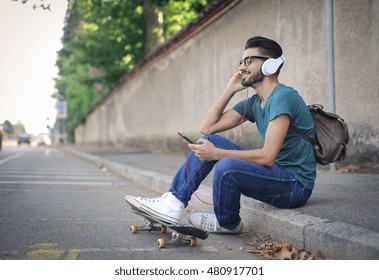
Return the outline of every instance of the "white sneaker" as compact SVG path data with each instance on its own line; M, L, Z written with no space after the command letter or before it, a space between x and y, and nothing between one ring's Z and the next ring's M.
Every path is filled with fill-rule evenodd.
M170 192L168 192L157 198L149 199L150 198L137 197L126 195L125 200L130 204L135 207L164 221L171 223L178 224L180 220L182 214L184 210L184 204L179 200Z
M194 226L205 230L209 232L210 233L228 233L232 234L239 233L242 231L243 225L241 221L238 226L235 229L231 230L221 227L220 226L215 215L214 214L202 213L192 213L188 218L189 222Z

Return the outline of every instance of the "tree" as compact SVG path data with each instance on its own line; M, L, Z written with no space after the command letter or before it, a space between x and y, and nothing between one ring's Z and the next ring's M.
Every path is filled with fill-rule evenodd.
M74 128L83 121L88 112L99 100L105 96L121 77L129 72L149 53L166 39L170 38L174 34L184 25L197 16L211 0L194 1L196 0L178 1L171 0L97 1L77 0L68 2L68 8L65 21L64 34L62 38L63 48L58 54L57 65L59 69L59 75L56 81L57 92L56 96L67 101L68 115L66 122L69 140L73 141Z
M9 120L5 120L3 124L3 130L6 131L7 135L13 135L14 131L14 129L12 124Z
M21 134L25 134L26 132L26 130L24 124L23 125L22 121L18 121L17 123L13 125L14 132L15 136L19 136Z
M44 1L42 0L39 1L42 2L38 5L34 3L33 4L33 9L35 9L40 8L44 10L48 10L51 11L51 3L44 3ZM29 1L27 0L21 0L22 5L23 4L25 4ZM12 0L13 2L17 2L19 0Z
M155 47L164 42L163 25L163 13L161 8L153 5L153 0L144 0L144 8L145 30L145 54L148 54L153 51Z

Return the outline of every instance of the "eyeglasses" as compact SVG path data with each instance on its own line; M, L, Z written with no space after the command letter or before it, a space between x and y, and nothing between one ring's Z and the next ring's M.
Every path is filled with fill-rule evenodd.
M256 56L250 56L246 57L244 59L240 60L239 65L242 65L243 62L245 66L249 66L252 63L253 59L260 59L265 60L269 59L268 57Z

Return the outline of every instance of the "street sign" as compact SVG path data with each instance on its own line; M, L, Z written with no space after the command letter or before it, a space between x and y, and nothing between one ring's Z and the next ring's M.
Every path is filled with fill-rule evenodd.
M57 111L57 119L66 119L67 117L67 102L65 101L61 101L56 103L55 107Z

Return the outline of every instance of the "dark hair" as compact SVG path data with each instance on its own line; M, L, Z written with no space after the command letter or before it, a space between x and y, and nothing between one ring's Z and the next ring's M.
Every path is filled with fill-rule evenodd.
M260 53L262 56L266 56L272 58L279 58L283 53L281 46L275 41L264 37L259 36L255 36L247 40L246 44L245 45L245 50L249 48L258 48ZM278 76L283 65L282 63L274 75Z
M249 48L258 48L261 54L265 56L267 56L271 58L276 58L280 57L283 53L281 46L275 41L264 37L258 36L256 36L249 39L248 40L245 45L245 50Z

